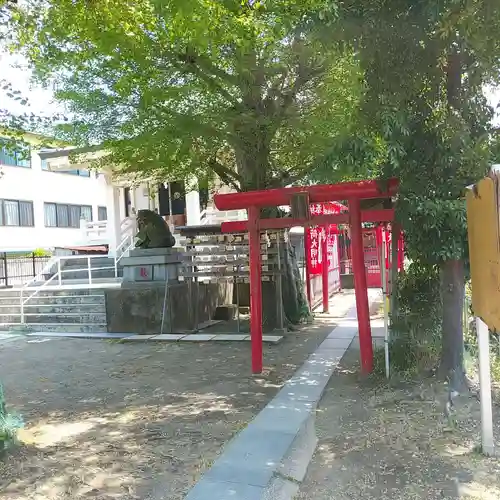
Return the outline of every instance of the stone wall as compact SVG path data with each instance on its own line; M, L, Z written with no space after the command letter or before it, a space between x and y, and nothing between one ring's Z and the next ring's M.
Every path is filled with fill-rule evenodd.
M194 306L198 305L198 324L213 318L217 306L232 303L233 287L232 283L203 284L191 286L191 293L187 282L169 284L169 298L167 302L163 332L160 332L165 290L165 283L150 284L139 287L114 289L105 289L107 327L109 332L116 333L156 334L163 333L175 333L196 328L196 316Z

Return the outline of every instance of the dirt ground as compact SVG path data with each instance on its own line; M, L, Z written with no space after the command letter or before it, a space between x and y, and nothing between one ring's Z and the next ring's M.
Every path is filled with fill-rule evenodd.
M351 348L342 361L342 365L337 374L333 376L322 400L317 415L318 447L296 500L406 500L469 499L500 500L500 459L486 458L478 453L480 412L478 398L469 394L456 398L455 426L443 415L447 393L445 386L433 379L409 383L402 382L389 386L384 382L360 381L357 372L358 352ZM494 411L497 441L500 437L500 400L497 395Z
M26 339L0 344L0 380L3 384L9 409L22 414L27 426L20 434L23 445L11 451L0 463L0 500L88 500L131 499L180 500L200 475L214 460L224 444L262 408L334 327L332 317L317 320L314 324L291 333L279 344L265 347L265 375L256 377L250 375L250 343L123 343L94 340L59 339Z

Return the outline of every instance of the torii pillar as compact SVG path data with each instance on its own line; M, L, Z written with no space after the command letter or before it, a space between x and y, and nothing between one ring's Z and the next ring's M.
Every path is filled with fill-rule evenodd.
M368 292L367 284L366 271L364 259L364 249L361 218L360 199L351 199L348 204L349 208L349 215L351 231L351 246L355 293L360 349L360 354L362 366L362 372L366 374L371 372L373 368L373 349L371 333Z

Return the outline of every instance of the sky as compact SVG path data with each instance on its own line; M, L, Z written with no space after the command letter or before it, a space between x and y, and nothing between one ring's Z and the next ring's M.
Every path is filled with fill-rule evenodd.
M14 114L21 114L27 112L32 112L39 116L50 116L57 113L62 113L64 108L54 101L53 94L50 89L45 89L40 86L34 86L30 84L31 72L26 62L20 56L16 56L0 52L0 79L8 82L12 84L14 89L21 91L21 96L28 99L28 104L25 106L19 102L7 97L4 91L0 91L0 108L4 108Z

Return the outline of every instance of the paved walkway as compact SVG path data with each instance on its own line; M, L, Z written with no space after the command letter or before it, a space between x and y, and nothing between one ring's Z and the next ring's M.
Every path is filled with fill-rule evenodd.
M188 494L185 500L242 500L291 499L298 491L298 486L303 479L317 443L315 428L316 409L324 390L341 359L357 334L357 323L354 294L347 292L333 297L330 304L331 317L343 316L337 326L267 406L255 417L253 421L226 445L221 456ZM369 290L370 303L380 300L380 291Z

